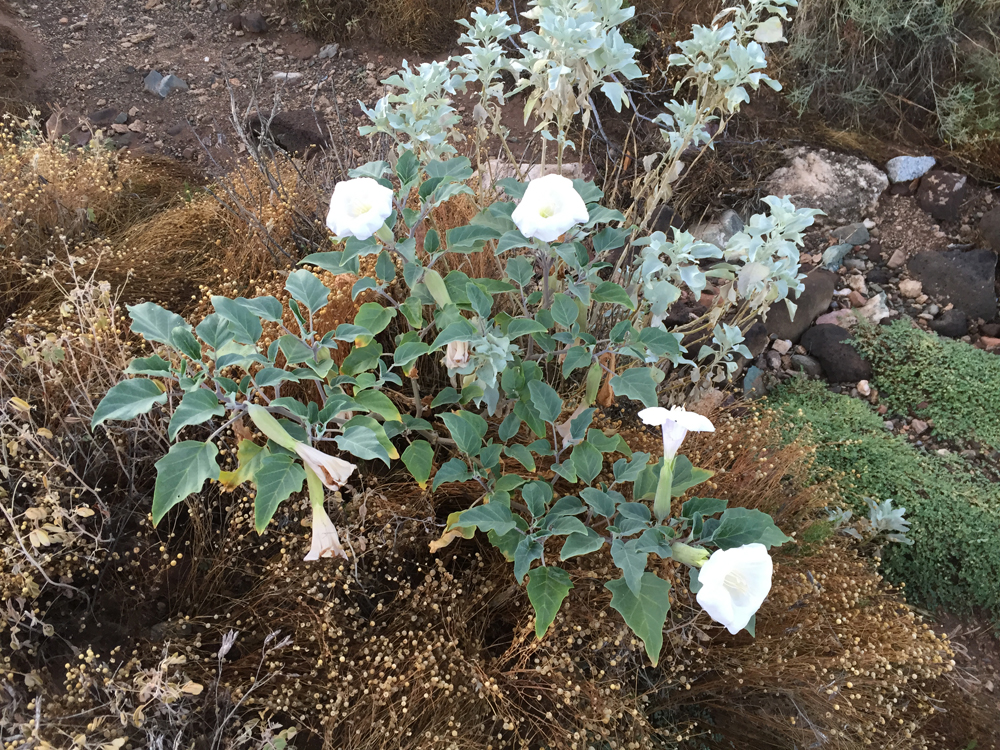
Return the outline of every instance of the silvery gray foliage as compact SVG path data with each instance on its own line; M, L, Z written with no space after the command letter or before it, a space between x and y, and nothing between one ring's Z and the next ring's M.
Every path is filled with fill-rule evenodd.
M910 545L915 543L905 535L909 532L910 522L904 518L906 508L892 508L892 499L886 499L880 503L866 496L863 500L870 510L868 519L862 518L858 520L861 530L849 525L853 516L852 511L839 508L829 509L827 520L834 524L834 529L858 540L872 539L881 534L889 541Z
M373 124L359 127L361 135L388 134L395 140L400 150L414 150L422 160L437 159L457 152L448 141L460 137L455 128L461 119L453 106L451 97L464 89L464 80L445 63L439 62L422 63L413 71L404 59L401 71L382 82L401 90L382 97L370 110L361 103L361 108Z

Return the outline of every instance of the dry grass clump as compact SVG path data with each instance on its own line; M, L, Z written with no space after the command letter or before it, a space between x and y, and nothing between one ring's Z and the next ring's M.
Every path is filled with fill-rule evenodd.
M603 581L613 571L610 560L585 558L569 568L575 587L546 639L534 640L531 609L503 559L480 539L456 543L435 557L427 544L440 534L447 512L472 501L460 484L425 493L398 474L361 473L333 513L353 558L305 564L308 506L301 496L285 502L262 537L253 533L252 492L211 486L153 530L148 519L148 456L157 456L158 430L151 421L119 426L88 455L80 447L86 424L58 417L72 400L87 421L89 378L69 379L53 390L45 381L64 377L97 354L96 343L70 325L57 342L75 351L51 365L9 357L0 388L4 407L3 444L44 426L54 434L39 444L67 446L53 458L29 444L3 479L13 524L6 526L2 588L15 602L0 627L16 635L16 648L4 639L0 722L11 749L30 739L39 747L136 747L263 747L263 736L291 726L313 737L306 747L343 748L641 748L717 746L788 747L822 741L826 747L932 747L924 728L930 712L951 705L948 644L932 634L881 582L872 560L858 557L844 541L825 537L814 518L835 490L804 485L811 449L799 443L781 447L779 432L766 412L721 418L717 433L690 440L691 459L718 472L706 491L771 513L801 544L777 556L775 586L757 619L757 637L720 635L686 590L686 575L664 562L660 574L674 579L673 605L661 667L649 669L640 644L611 609ZM229 430L221 438L223 469L234 468L237 436ZM647 431L622 429L637 449L659 441ZM33 405L30 422L9 399L16 394ZM106 367L113 373L128 355L124 345ZM603 426L615 430L635 423L622 417ZM116 469L118 451L133 463Z

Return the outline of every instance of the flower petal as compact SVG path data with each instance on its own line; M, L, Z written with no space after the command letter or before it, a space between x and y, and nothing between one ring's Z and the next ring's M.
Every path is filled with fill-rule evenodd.
M662 407L649 407L638 412L638 415L644 424L656 426L662 426L667 419L670 419L670 411Z

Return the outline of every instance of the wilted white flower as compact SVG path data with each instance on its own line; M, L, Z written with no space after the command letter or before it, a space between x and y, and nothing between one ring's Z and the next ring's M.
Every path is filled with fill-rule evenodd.
M366 240L376 233L383 225L392 212L393 191L369 177L362 177L336 183L332 197L326 223L330 230L339 237L352 236L359 240Z
M553 242L575 225L585 223L589 220L589 213L582 198L575 189L571 180L558 174L550 174L531 180L528 184L521 202L513 212L511 218L525 237L538 239L547 242Z
M456 370L464 367L468 364L470 355L470 344L466 341L453 341L447 345L444 363L449 370Z
M294 449L305 465L315 473L326 487L332 490L337 490L345 484L356 468L354 464L322 452L303 443L296 443Z
M756 542L736 548L715 551L698 572L698 582L701 587L696 596L698 602L713 620L725 626L730 633L735 634L744 628L762 604L771 588L773 569L773 564L765 546Z
M670 409L659 407L652 407L641 410L638 414L643 423L662 427L664 447L664 458L666 462L673 459L689 431L704 432L714 432L715 428L709 419L699 414L685 410L683 407L675 406Z
M312 561L327 557L348 557L340 542L337 529L323 507L322 502L313 502L312 507L312 540L309 553L305 556L304 561Z

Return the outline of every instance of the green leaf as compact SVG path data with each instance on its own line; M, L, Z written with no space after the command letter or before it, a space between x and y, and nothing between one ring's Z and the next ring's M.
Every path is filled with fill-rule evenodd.
M365 346L354 346L343 362L340 369L343 375L355 376L367 371L374 369L377 365L383 350L381 345L373 342Z
M520 585L523 581L524 577L529 571L532 563L542 557L543 551L543 545L538 541L525 535L520 541L517 546L514 553L514 573L515 579Z
M363 407L381 416L387 421L396 422L401 421L401 416L398 410L391 400L385 394L380 391L372 389L355 391L354 401Z
M124 421L129 420L140 414L146 413L156 404L164 404L168 397L154 381L143 378L124 380L112 387L97 407L91 421L91 429L108 420Z
M431 351L430 346L424 342L416 341L411 341L402 344L394 351L394 365L401 367L404 371L408 371L419 357Z
M523 335L535 333L544 333L547 331L546 327L537 321L530 318L519 317L511 320L508 325L507 330L507 337L513 340Z
M155 481L152 508L152 518L154 526L161 520L168 510L192 494L201 490L206 479L219 479L220 469L214 458L218 455L218 449L213 442L181 441L172 446L167 454L154 464L158 474Z
M282 368L270 367L266 367L258 371L253 377L254 384L259 388L271 387L287 381L294 382L299 382L299 377Z
M682 504L681 518L691 520L693 527L693 532L696 537L701 535L704 516L711 516L725 510L727 506L727 501L722 499L694 497Z
M616 499L611 493L605 492L593 487L589 487L581 490L581 495L586 502L595 513L609 519L616 514Z
M285 287L292 297L303 304L314 314L328 304L330 289L323 284L313 273L304 269L299 269L289 274Z
M293 364L313 360L315 356L311 348L308 346L297 337L289 334L284 334L277 341L280 350L284 355L288 364Z
M631 299L625 290L619 285L609 281L605 281L597 285L592 293L593 299L598 302L619 304L630 310L635 309Z
M530 601L535 611L536 619L535 628L536 638L541 639L551 625L570 589L574 587L567 572L559 567L546 566L537 568L530 572L529 579L526 589Z
M544 515L546 506L552 499L554 494L553 488L547 482L537 481L533 481L521 487L521 493L532 515L537 518Z
M452 482L465 482L472 478L472 476L465 462L458 458L451 458L440 467L435 473L432 485L432 491L436 491L442 484Z
M181 316L167 310L152 302L145 302L140 304L126 307L132 320L131 331L141 335L148 340L169 344L172 331L178 327L190 327Z
M465 291L474 310L484 320L489 318L492 310L493 302L493 298L485 292L476 284L470 281L465 285Z
M704 524L703 542L711 541L721 549L729 549L753 543L763 544L767 548L782 545L793 540L779 530L769 515L758 510L742 508L727 508L717 522L712 519Z
M215 416L222 416L225 412L225 408L219 401L215 394L203 387L185 394L170 420L167 431L168 439L173 441L181 428L190 425L200 424Z
M622 570L624 580L634 595L638 596L641 592L642 580L646 566L648 554L638 550L638 540L632 540L625 542L617 538L612 541L611 548L612 558L616 566Z
M232 341L232 334L226 320L216 313L213 313L206 316L198 325L195 330L198 336L213 349L218 350L228 343Z
M590 484L597 476L603 467L603 457L600 451L588 442L584 441L578 444L572 449L571 459L577 476L584 484Z
M573 346L567 352L562 367L562 373L564 378L569 376L575 370L582 367L588 366L592 360L592 356L589 348L582 346Z
M443 405L456 404L459 402L459 396L458 391L454 388L449 386L445 388L432 400L431 407L436 408Z
M425 440L416 440L405 449L401 456L401 460L422 489L426 488L433 466L433 460L434 452L432 446Z
M234 301L247 309L255 315L271 322L277 322L282 320L283 314L283 306L274 296L261 296L252 298L237 297Z
M617 460L614 464L613 469L616 482L620 483L627 482L635 482L643 471L648 466L649 454L639 452L634 454L631 461L622 458ZM639 499L643 495L637 495Z
M255 528L258 534L262 534L265 528L276 512L278 505L294 493L301 490L306 474L301 465L290 456L284 455L269 455L262 458L254 473L253 480L256 487L256 494L254 502L254 512Z
M592 529L588 528L586 534L580 533L570 534L566 539L560 551L560 559L564 561L576 556L585 555L599 550L604 546L605 542L604 538Z
M170 376L171 372L170 366L170 362L157 355L152 355L151 357L145 358L136 358L132 360L124 372L131 375L164 376Z
M211 301L217 313L228 322L229 328L235 340L239 343L253 345L260 339L263 331L260 319L241 304L222 296L212 296Z
M505 447L504 451L506 455L518 461L526 469L531 472L536 471L536 464L531 452L524 445L518 444L512 444Z
M575 300L562 293L558 293L554 295L551 308L551 312L555 321L564 327L569 328L576 322L579 315L579 308Z
M395 171L402 185L406 185L415 181L419 176L419 161L415 153L410 150L406 150L399 158L396 164Z
M524 247L532 247L532 241L528 239L518 230L514 229L506 232L499 238L495 253L498 255L511 250ZM507 274L513 276L514 274Z
M656 387L657 383L650 368L640 367L642 368L631 368L612 378L610 382L615 393L639 401L646 407L653 407L657 405Z
M333 251L310 254L298 264L308 264L317 266L336 275L348 273L357 275L360 269L357 254L348 255L343 251Z
M641 577L639 594L634 593L623 578L607 582L605 586L612 594L611 607L621 614L626 623L643 642L646 652L655 667L658 663L659 657L663 642L663 631L670 605L669 598L670 584L651 572L646 572Z
M437 349L455 341L468 341L477 337L478 333L474 327L468 320L462 318L448 325L440 332L431 345L432 349Z
M714 471L694 467L686 456L678 455L675 460L671 494L675 497L681 496L689 489L706 481L714 475Z
M500 233L492 227L473 224L469 224L448 230L446 234L447 240L447 249L452 252L471 252L481 247L484 242L500 238Z
M474 526L484 532L493 531L500 535L506 534L517 526L509 507L500 502L489 502L461 512L455 526L470 527Z
M388 466L390 465L390 458L386 448L382 445L374 431L362 425L354 425L346 429L344 434L336 437L335 441L339 448L363 460L373 460L377 458L381 460Z
M170 337L170 343L181 352L194 361L200 363L202 359L202 346L191 330L190 326L185 325L174 328Z
M531 262L521 256L516 256L507 261L505 268L505 272L509 278L522 287L527 287L534 278L534 268ZM500 243L502 244L504 240L501 238Z
M395 315L395 310L392 308L388 308L374 302L362 304L355 317L353 323L366 329L373 335L377 334L384 330Z
M530 381L528 385L532 404L544 422L554 423L561 413L563 404L562 400L551 386L541 381Z
M446 413L439 415L456 442L458 449L465 454L472 456L478 455L482 446L482 440L486 430L485 420L467 411L460 411L456 413ZM475 417L482 422L482 426L474 420L467 417Z

